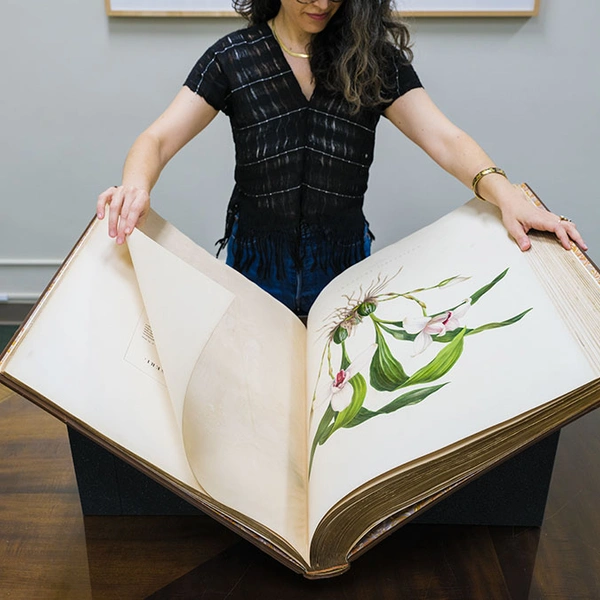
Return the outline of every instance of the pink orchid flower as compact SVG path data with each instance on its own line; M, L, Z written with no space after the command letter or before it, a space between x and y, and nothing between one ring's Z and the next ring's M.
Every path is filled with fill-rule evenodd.
M344 410L351 404L353 393L353 389L351 384L349 384L349 380L363 369L367 367L378 345L373 343L360 353L352 363L345 369L341 369L335 376L331 384L330 394L328 400L331 404L332 409L338 413Z
M414 341L415 356L423 352L433 341L432 336L443 336L447 331L451 331L461 327L461 320L471 306L470 298L453 311L448 311L432 318L428 317L408 317L403 320L402 325L406 332L410 334L418 334Z

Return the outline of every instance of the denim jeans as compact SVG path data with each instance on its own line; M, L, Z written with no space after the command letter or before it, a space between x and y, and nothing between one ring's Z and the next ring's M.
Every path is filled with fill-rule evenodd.
M254 260L247 269L239 271L245 276L300 316L305 316L321 291L329 282L340 273L330 266L323 268L316 264L314 258L316 252L304 251L303 255L308 258L304 259L300 268L296 267L295 261L288 251L283 258L283 277L277 277L275 264L271 267L266 277L258 277L258 260ZM237 223L235 223L227 247L227 264L233 267L233 258L236 247L236 237ZM309 232L302 230L301 235L301 244L304 249L309 249L314 243ZM364 239L364 255L369 257L371 248L371 239L366 225Z

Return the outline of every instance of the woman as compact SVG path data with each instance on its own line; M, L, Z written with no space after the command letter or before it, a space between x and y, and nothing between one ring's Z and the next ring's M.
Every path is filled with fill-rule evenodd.
M219 242L228 248L227 262L300 314L306 314L319 291L338 273L369 254L371 235L361 209L373 154L375 129L380 116L384 116L443 168L475 191L480 198L499 206L506 229L523 251L529 249L529 229L552 231L567 250L572 241L587 249L573 222L532 205L470 137L451 123L429 99L410 63L412 56L407 28L393 17L390 0L234 0L235 9L249 20L250 26L218 41L200 59L170 106L133 144L125 163L122 183L98 196L97 215L102 219L109 204L109 233L120 244L149 210L151 190L167 162L222 110L230 117L236 149L236 183L229 206L225 237Z

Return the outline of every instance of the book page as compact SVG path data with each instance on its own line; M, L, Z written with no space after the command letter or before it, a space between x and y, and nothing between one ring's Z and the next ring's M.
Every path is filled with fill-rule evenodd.
M90 430L122 447L129 454L138 457L194 489L203 492L189 466L185 452L180 429L170 400L160 362L127 247L118 245L107 235L107 221L95 221L82 244L36 310L35 318L30 321L20 342L2 366L6 372L49 400L66 413L86 424Z
M176 418L181 429L185 395L192 371L203 349L235 297L231 292L162 247L136 228L127 241L137 281L148 317L148 323L144 323L143 339L150 339L154 342L158 358L156 369L160 371L165 380Z
M94 221L39 305L18 342L2 361L2 370L57 406L61 412L82 422L89 432L114 444L159 472L232 509L232 521L237 511L288 541L302 555L308 558L305 394L305 327L295 315L248 280L203 250L152 211L142 231L135 230L125 246L117 246L107 233L107 221Z
M367 481L398 466L441 449L475 433L549 401L599 376L598 369L593 369L532 271L529 253L522 253L504 230L495 207L474 200L426 228L377 253L342 274L320 295L309 316L307 386L313 399L309 438L313 450L309 486L309 516L311 536L322 517L337 501Z
M204 489L218 501L261 523L290 542L304 557L308 557L307 506L305 374L306 328L292 312L243 276L208 254L153 212L142 230L147 236L141 256L153 277L146 278L144 297L153 297L148 306L159 354L169 383L169 364L179 371L185 370L185 388L179 381L176 402L187 457L194 473ZM192 362L181 350L193 341L202 348ZM202 282L193 283L199 276L212 282L204 291ZM174 324L179 322L180 341L174 340ZM150 304L162 295L163 302L150 311ZM183 309L190 314L183 319L172 314ZM206 320L217 324L209 330L200 325ZM166 286L170 293L164 294L160 286ZM164 260L160 273L156 266Z

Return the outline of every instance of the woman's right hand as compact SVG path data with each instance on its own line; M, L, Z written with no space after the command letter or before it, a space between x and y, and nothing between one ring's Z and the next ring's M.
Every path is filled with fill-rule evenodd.
M97 219L103 219L108 205L108 228L109 236L116 239L116 244L123 244L126 238L136 226L142 224L147 216L150 206L150 196L147 190L131 186L122 185L111 187L99 195L97 203Z

